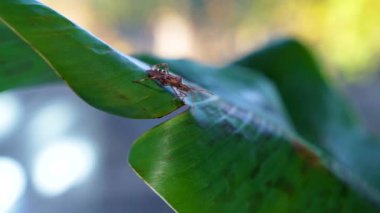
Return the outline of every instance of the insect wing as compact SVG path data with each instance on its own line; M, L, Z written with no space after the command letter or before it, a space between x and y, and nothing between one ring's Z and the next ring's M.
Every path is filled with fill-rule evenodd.
M192 115L202 127L206 128L214 134L223 137L233 135L244 138L248 140L254 140L259 137L274 138L285 136L292 137L291 133L283 129L268 117L261 113L260 112L250 111L222 100L219 96L199 90L193 90L184 100L186 104L190 106Z

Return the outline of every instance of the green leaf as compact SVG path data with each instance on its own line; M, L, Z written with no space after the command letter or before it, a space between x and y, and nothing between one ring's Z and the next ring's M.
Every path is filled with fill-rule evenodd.
M193 82L219 96L225 101L249 111L263 111L260 116L266 116L266 119L270 119L289 132L294 132L293 130L292 124L288 122L288 117L285 112L275 89L271 83L266 77L260 74L244 68L233 66L221 68L216 68L203 65L187 60L168 60L146 55L140 55L139 58L150 63L155 63L164 61L170 65L170 70L174 73L183 77L186 81ZM191 103L193 101L194 91L189 97Z
M276 86L281 96L283 102L297 130L301 136L310 141L317 144L322 143L327 134L336 134L335 128L347 129L362 128L354 112L330 84L326 81L318 64L309 50L296 40L288 39L290 40L279 40L260 50L252 53L233 63L233 64L257 70L269 78Z
M128 160L137 173L178 212L254 212L258 211L269 212L294 212L313 211L317 212L336 211L374 210L371 204L335 176L343 174L334 169L343 168L341 164L319 148L299 137L281 105L275 89L265 77L253 71L234 66L218 69L205 66L184 60L164 60L171 65L172 71L204 87L219 97L218 101L210 101L210 96L200 100L195 99L190 110L192 117L187 113L155 128L143 136L133 146ZM163 60L147 56L139 56L148 62L164 61ZM219 135L228 130L230 134ZM208 104L197 104L198 100ZM351 170L345 170L349 175ZM332 167L332 161L336 167ZM355 182L360 184L361 180Z
M44 59L79 96L94 107L119 115L136 118L153 118L163 116L178 108L180 104L174 101L173 96L155 83L147 80L145 85L132 82L146 77L145 71L149 66L122 54L107 45L46 6L36 1L30 0L1 0L0 5L0 21L10 29Z
M59 79L54 73L52 69L23 41L7 27L2 23L0 21L0 91L20 87L29 86L58 81Z
M369 134L358 120L356 115L352 109L337 91L324 78L321 71L314 58L308 49L298 42L294 40L282 40L274 43L268 47L264 48L241 59L234 63L248 68L260 70L273 81L281 95L283 101L297 131L302 137L315 144L325 154L325 160L330 168L338 176L365 194L377 203L380 203L380 170L377 168L380 163L380 139Z
M298 149L280 138L259 137L254 140L246 140L235 137L228 137L217 140L214 135L199 126L189 113L185 113L155 128L141 137L133 146L129 156L129 162L138 174L178 212L320 212L369 212L374 211L373 207L336 178L332 174L316 161L309 159L303 149Z
M249 56L236 63L249 68L230 66L220 69L202 66L186 61L171 61L174 71L212 92L194 90L185 100L191 107L192 116L186 113L157 127L140 138L131 150L130 163L141 176L177 210L183 212L203 211L207 212L298 211L373 211L371 204L333 175L337 175L373 200L379 202L380 176L376 166L380 159L375 154L379 148L379 143L374 140L363 130L339 96L325 82L308 51L295 42L269 48ZM180 106L168 92L150 80L144 85L132 82L146 77L145 71L149 66L131 57L123 55L39 2L31 0L1 0L0 5L0 22L12 37L17 36L22 51L29 51L25 60L37 61L42 58L77 94L90 104L100 109L120 115L138 118L151 118L163 116ZM250 69L260 69L275 83L285 104L284 108L276 91L266 78ZM34 78L38 79L19 85L28 85L44 82L42 75ZM33 68L36 72L47 73L45 64L45 69ZM11 55L5 63L10 63L16 55ZM309 85L299 84L299 80L304 80ZM7 68L8 73L17 70ZM289 78L289 74L298 78ZM307 86L314 87L308 91Z

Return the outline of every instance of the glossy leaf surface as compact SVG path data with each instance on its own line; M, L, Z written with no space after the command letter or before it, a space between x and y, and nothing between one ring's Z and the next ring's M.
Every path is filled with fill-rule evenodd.
M291 41L272 46L238 61L237 65L247 67L228 66L220 69L208 67L184 60L169 61L173 72L211 91L197 91L185 98L185 102L191 106L191 114L187 112L153 129L140 138L132 148L129 159L131 164L138 174L175 209L181 212L301 212L308 211L323 212L376 211L374 206L352 189L355 188L377 203L380 178L376 165L380 158L375 155L380 145L368 135L352 115L352 111L330 87L325 81L311 55L297 42ZM0 73L15 74L16 69L11 61L24 51L28 59L40 63L30 69L32 73L37 72L54 71L82 98L95 107L119 115L138 118L152 118L162 116L176 109L179 105L167 91L151 81L141 84L132 82L147 77L144 72L149 66L114 50L101 41L42 4L31 0L2 0L0 4L0 21L5 33L3 46L15 40L20 49L16 54L6 51L0 52L6 58L7 70ZM6 86L2 89L45 82L43 75L31 77L26 74L18 76L22 83ZM280 96L267 78L253 70L262 71L280 91ZM145 60L157 63L164 61L149 57ZM345 142L344 146L336 141ZM280 103L283 99L285 107ZM348 186L341 180L348 182ZM41 63L41 58L46 64Z
M8 89L41 84L51 82L55 82L59 80L58 76L54 72L32 49L13 32L6 26L0 22L0 92Z
M354 212L361 211L370 212L375 211L371 205L336 178L320 164L309 159L302 150L293 147L290 143L279 138L259 137L250 141L231 136L223 139L217 139L205 129L200 127L189 113L185 113L155 128L143 136L134 144L129 157L129 161L138 174L178 212L320 212Z
M179 103L174 101L172 96L152 81L146 81L145 85L132 82L146 77L145 70L150 67L122 54L107 45L51 9L36 1L30 0L1 0L0 5L0 21L15 33L46 61L78 95L90 104L100 109L119 115L137 118L149 118L160 117L169 113L179 107Z
M257 52L250 54L234 63L248 68L260 70L265 75L273 81L281 95L283 101L297 131L302 137L315 144L324 154L329 167L340 177L365 194L377 203L380 203L380 170L377 168L380 163L380 140L367 132L357 118L353 110L342 97L335 88L331 87L322 75L322 73L314 58L305 46L294 40L285 40L276 42L269 46Z
M180 212L202 211L207 212L230 212L237 208L239 212L251 212L262 211L267 212L322 211L355 211L359 208L368 208L367 211L376 211L354 189L360 191L371 199L377 200L361 186L366 177L352 179L353 171L316 144L301 139L298 135L281 105L275 90L266 78L254 72L233 66L217 69L182 60L176 61L168 60L173 72L180 74L186 78L208 89L214 94L231 104L255 112L261 111L267 114L274 115L284 122L275 124L281 131L274 131L270 126L274 123L266 116L258 116L263 122L252 126L257 128L250 128L252 138L247 138L235 132L218 137L219 132L227 132L231 125L227 125L219 110L209 110L209 115L205 116L214 126L205 126L200 123L195 109L190 109L195 118L187 115L161 125L138 140L130 155L130 162L140 176L170 203L174 208ZM249 176L247 170L255 168L255 164L263 170L267 171L266 175ZM268 182L280 182L284 184L264 184L265 180L259 184L251 179L260 178L272 179ZM235 111L224 117L233 117L228 124L235 122L237 117L245 118ZM152 63L163 60L152 57L139 56L143 59ZM267 204L262 200L255 197L256 193L262 195L262 199L269 199L272 205ZM287 181L283 181L283 176L292 175L293 184ZM251 94L261 94L264 98L260 101ZM277 191L280 196L272 196L269 192ZM234 183L242 186L235 186L233 181L236 176L241 178ZM139 158L145 151L149 157ZM247 195L243 195L239 190L246 190ZM350 182L350 188L345 185L344 181ZM265 127L272 131L259 131ZM224 185L216 186L221 181ZM226 171L233 174L225 175ZM275 156L279 153L283 157ZM194 108L198 107L195 101ZM196 205L193 209L190 204ZM286 51L281 54L287 55ZM221 116L212 116L216 114Z

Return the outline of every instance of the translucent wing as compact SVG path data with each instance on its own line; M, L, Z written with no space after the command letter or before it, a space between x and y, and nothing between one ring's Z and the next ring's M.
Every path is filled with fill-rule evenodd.
M283 121L278 119L276 114L271 111L269 114L263 109L259 109L258 106L252 106L252 110L244 109L236 104L225 101L216 95L200 89L196 88L184 98L185 103L191 107L191 112L200 125L206 128L211 128L213 132L216 132L219 136L232 135L243 137L248 140L254 140L260 137L272 138L275 137L294 137L291 130L284 128Z

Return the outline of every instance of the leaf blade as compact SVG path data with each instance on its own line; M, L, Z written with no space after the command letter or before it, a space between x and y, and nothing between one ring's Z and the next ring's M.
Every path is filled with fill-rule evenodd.
M137 140L130 151L129 160L131 165L139 175L165 199L178 212L274 212L279 211L283 212L312 211L318 212L325 211L340 211L344 209L354 212L358 210L374 211L374 207L337 179L327 170L318 164L311 164L303 159L289 142L264 138L253 141L240 140L232 137L217 141L203 128L199 127L189 113L185 113L155 128Z
M181 106L176 102L172 101L173 97L163 89L152 82L147 82L147 86L132 82L146 77L144 72L149 66L139 63L135 63L135 60L120 53L80 28L51 9L36 1L30 0L5 0L0 2L0 18L40 54L45 60L65 81L82 99L97 108L119 115L136 118L153 118L160 117L169 113Z
M59 78L55 75L53 70L26 44L20 39L8 28L0 22L0 91L4 91L9 89L28 86L36 85L53 82L58 82Z
M292 39L285 39L273 43L234 62L234 64L258 70L272 80L281 94L281 97L297 131L303 137L315 145L323 154L326 165L339 177L377 203L380 203L380 172L377 168L380 161L379 153L380 149L380 140L367 132L351 107L338 92L326 79L311 52L301 43Z

